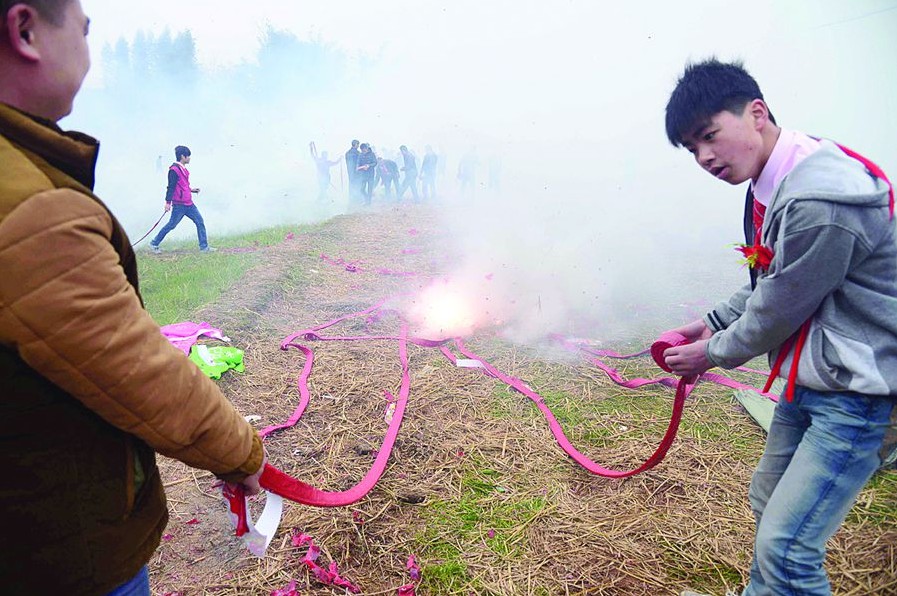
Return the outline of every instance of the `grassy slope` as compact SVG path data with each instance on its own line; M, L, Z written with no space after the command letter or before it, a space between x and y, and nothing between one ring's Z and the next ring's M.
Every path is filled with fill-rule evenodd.
M253 252L237 253L232 252L200 253L195 250L195 241L186 241L166 243L162 258L145 251L140 251L138 261L141 292L147 309L160 326L190 319L193 313L201 306L215 301L223 291L233 285L243 276L244 272L258 263L260 257ZM219 248L268 246L283 240L287 233L296 233L297 226L279 226L236 236L224 237L215 245Z
M425 565L421 586L427 593L442 594L465 593L482 588L463 560L465 546L485 540L490 550L504 560L528 556L522 532L534 518L546 513L546 499L539 497L503 497L501 473L489 467L488 463L471 459L463 476L458 499L431 501L420 510L426 521L426 530L415 538L422 558L439 563ZM160 325L189 319L199 307L215 301L225 289L238 282L248 269L259 263L260 256L253 252L202 254L194 251L192 241L167 245L169 254L161 258L142 252L139 259L142 292L148 310ZM609 438L606 429L589 423L603 416L632 421L640 433L655 433L667 423L668 403L664 400L644 400L642 396L624 391L609 401L584 400L579 392L552 388L559 372L550 370L556 365L545 363L543 372L532 379L534 388L542 394L573 442L585 448L603 448ZM897 501L897 472L891 471L874 477L848 518L849 523L894 524L894 505ZM727 417L732 406L730 400L703 412L702 420L682 424L681 435L699 440L716 439L727 432ZM221 248L271 245L280 242L296 226L273 228L221 239L217 246ZM509 417L540 418L540 413L527 405L511 405L505 385L497 385L490 413L497 418ZM737 583L737 570L717 568L712 570L679 569L685 582L695 587L715 585L713 575L724 573L731 584ZM732 457L747 459L756 457L756 441L731 435ZM670 558L671 574L676 576L675 556ZM549 587L535 587L536 592L552 593Z

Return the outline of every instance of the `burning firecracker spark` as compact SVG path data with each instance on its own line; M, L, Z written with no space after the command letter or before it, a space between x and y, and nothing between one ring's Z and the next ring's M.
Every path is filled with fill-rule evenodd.
M422 291L411 310L410 316L423 335L430 337L462 337L470 334L479 322L475 307L469 295L460 287L447 281L441 281L435 283Z

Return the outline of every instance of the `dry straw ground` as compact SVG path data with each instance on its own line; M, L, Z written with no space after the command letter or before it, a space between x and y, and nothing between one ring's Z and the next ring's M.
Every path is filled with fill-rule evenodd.
M453 368L437 351L409 346L412 384L407 414L388 468L376 488L355 506L328 510L288 504L282 525L264 561L251 557L230 529L211 476L162 459L172 515L167 536L149 565L155 594L268 594L296 579L299 594L342 594L343 590L320 585L299 562L305 550L291 546L291 530L309 533L322 548L321 562L336 561L342 574L368 594L392 594L409 579L404 563L413 553L424 570L417 594L674 594L688 586L717 594L743 585L751 551L752 520L745 492L765 437L732 399L731 390L701 384L688 403L679 435L664 464L627 480L607 480L583 471L559 450L540 415L527 399L475 370ZM453 259L433 211L422 206L342 216L309 233L266 249L260 265L246 272L244 280L195 315L224 329L246 354L246 374L225 376L220 385L244 415L260 415L259 427L285 420L298 402L295 380L303 361L299 351L279 351L279 341L287 334L369 306L384 297L418 285L420 280L349 271L321 262L320 253L361 261L361 267L441 273ZM341 491L357 482L369 468L385 431L383 389L397 392L400 376L396 342L315 343L316 361L311 380L312 402L301 422L265 441L273 464L322 488ZM621 390L583 360L548 357L531 347L510 345L483 331L467 343L505 372L525 380L551 404L574 444L603 466L629 468L648 456L663 434L673 397L669 389ZM845 526L830 543L828 567L836 594L897 594L897 479L892 471L881 476L863 494ZM332 330L334 334L396 332L396 322L388 317L370 327L357 319ZM644 359L621 364L625 376L653 376L657 371Z

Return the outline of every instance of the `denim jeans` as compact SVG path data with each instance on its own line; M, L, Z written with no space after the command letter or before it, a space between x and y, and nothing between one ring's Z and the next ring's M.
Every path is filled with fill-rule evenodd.
M145 565L132 579L126 582L107 594L107 596L150 596L150 586L148 576L148 570Z
M789 403L783 398L775 408L765 450L752 479L749 495L756 522L754 553L749 582L742 596L830 595L831 588L823 566L826 542L837 530L847 515L860 491L882 462L879 452L896 402L893 398L869 396L848 392L820 392L797 386L793 402Z
M180 222L185 216L195 223L197 230L198 240L200 249L204 249L208 247L207 237L203 219L196 205L185 205L174 203L172 206L170 219L166 225L162 228L151 242L152 246L158 246L169 232L175 229Z

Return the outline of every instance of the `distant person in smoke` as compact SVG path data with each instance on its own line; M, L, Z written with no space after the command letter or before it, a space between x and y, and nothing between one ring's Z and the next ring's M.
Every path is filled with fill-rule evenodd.
M437 153L437 179L443 187L446 183L448 156L446 152L442 146L439 146Z
M897 426L897 233L895 226L893 190L883 172L873 163L838 144L778 126L757 83L739 63L724 63L712 59L686 66L666 106L666 133L671 144L688 149L698 166L717 179L735 186L749 181L744 214L745 244L740 248L750 267L751 281L700 319L674 330L694 343L667 349L663 357L674 373L690 378L716 366L731 369L768 352L773 373L787 379L786 391L776 405L765 448L750 485L749 498L756 521L753 559L744 596L791 594L831 595L831 587L824 568L826 544L844 520L864 485L892 450Z
M218 250L208 245L206 230L202 216L192 200L192 195L200 192L199 188L190 187L189 172L186 167L191 161L191 152L188 147L179 145L175 149L176 161L169 167L168 176L168 183L165 201L165 212L172 212L169 221L150 242L151 251L157 254L161 252L160 244L169 232L175 229L185 216L195 224L197 231L199 250L204 253L213 252Z
M415 203L420 201L417 187L418 171L416 159L415 155L403 144L399 149L403 159L403 167L400 169L405 173L398 196L400 201L406 191L410 188Z
M361 145L356 167L359 183L359 191L362 199L365 205L370 205L372 196L375 178L375 171L377 159L369 144L363 142Z
M360 178L357 169L358 161L360 153L359 148L360 141L356 140L352 140L350 149L345 154L345 160L347 172L349 195L350 201L358 201L360 198Z
M375 188L381 181L385 189L385 196L388 198L393 196L393 190L397 198L399 191L399 171L398 166L394 160L378 157L377 162L375 182L374 184Z
M438 162L438 157L430 145L426 145L424 157L422 161L420 177L422 185L422 194L424 199L430 199L435 198L436 192L436 181Z
M326 201L331 183L331 177L330 170L333 166L341 164L340 160L329 161L328 152L325 151L318 154L316 146L314 142L310 142L309 147L311 156L315 164L318 183L318 201Z
M5 479L0 485L0 508L6 545L0 558L0 589L4 594L88 596L109 594L151 596L147 564L159 546L169 515L156 452L257 492L265 455L257 433L207 376L166 339L143 305L139 289L137 259L125 230L93 191L99 143L85 134L63 131L56 122L68 115L91 62L86 38L90 24L78 0L1 0L0 5L0 293L0 465Z
M478 160L475 149L470 149L461 159L459 163L457 175L460 185L460 194L465 198L470 199L474 196L476 185L476 172L478 164Z

